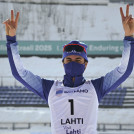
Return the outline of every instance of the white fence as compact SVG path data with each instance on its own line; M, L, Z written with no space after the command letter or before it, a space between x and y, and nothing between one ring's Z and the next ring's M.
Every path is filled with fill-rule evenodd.
M10 107L8 108L0 108L0 134L49 134L47 133L51 134L51 129L50 112L48 108L21 108L14 108ZM134 119L133 121L134 114L133 109L99 109L98 114L98 123L97 128L99 132L107 132L104 134L133 134L134 132ZM111 131L111 133L108 132ZM123 132L123 133L120 132L124 131Z

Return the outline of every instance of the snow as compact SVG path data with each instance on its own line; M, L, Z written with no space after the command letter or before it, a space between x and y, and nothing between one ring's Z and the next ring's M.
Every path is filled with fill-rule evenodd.
M10 134L22 134L23 131L23 134L50 134L51 130L49 126L44 126L43 123L50 123L50 112L48 108L33 108L23 107L19 108L10 107L6 108L0 108L0 121L8 127L9 126L9 123L15 123L18 125L15 127L19 127L19 123L21 128L23 126L25 125L22 123L31 123L31 129L18 130L12 131L13 130L0 130L0 134L9 134L9 131L10 131ZM133 109L99 109L98 116L98 123L107 124L134 124L134 114ZM116 131L115 134L133 134L132 133L131 131L120 132L116 133ZM107 134L111 134L110 133L107 133ZM27 127L26 124L25 127ZM112 134L114 133L114 132L111 133ZM8 124L6 124L7 122Z
M16 108L14 107L10 107L6 108L2 107L4 108L0 108L0 122L7 123L13 123L11 122L20 123L42 123L47 122L45 123L50 123L50 112L49 108L41 108L23 107ZM111 124L134 124L134 109L127 109L129 108L123 109L107 109L99 108L98 115L98 123ZM8 118L5 118L6 117Z
M42 58L34 56L32 57L27 58L23 57L21 59L23 64L25 68L29 70L35 74L47 79L56 79L63 80L64 70L61 58ZM112 70L120 64L120 62L121 58L114 58L112 59L107 57L103 57L99 58L100 57L92 58L88 57L89 62L84 74L85 78L88 79L97 78L102 76ZM3 85L13 85L15 80L13 78L9 64L8 58L0 58L0 78L4 79L3 80ZM134 86L134 82L133 78L134 74L134 71L133 71L129 78L123 84L123 85L132 87ZM17 84L19 84L18 82Z
M111 123L112 124L134 124L134 119L133 121L134 117L134 109L122 109L118 108L120 109L99 109L98 118L98 123L102 123L107 124Z

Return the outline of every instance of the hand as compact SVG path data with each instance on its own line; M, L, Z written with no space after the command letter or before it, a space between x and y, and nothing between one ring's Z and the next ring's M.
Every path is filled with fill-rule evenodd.
M129 5L127 5L126 8L126 15L125 17L122 9L122 7L120 7L120 12L122 20L123 27L125 32L125 36L132 36L134 32L134 18L132 18L132 15L129 15Z
M10 19L8 19L2 23L5 24L6 35L13 36L17 35L16 34L17 27L19 18L19 13L18 11L15 19L14 21L14 13L12 9L11 12L11 22Z

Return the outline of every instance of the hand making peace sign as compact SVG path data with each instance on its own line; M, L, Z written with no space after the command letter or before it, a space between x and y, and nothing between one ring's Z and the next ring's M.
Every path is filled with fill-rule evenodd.
M13 36L17 35L16 34L17 27L19 18L19 13L18 11L15 19L14 21L14 13L12 9L11 11L11 19L12 20L8 19L2 23L5 24L6 31L6 35Z
M134 17L133 19L131 13L129 16L129 5L127 5L126 8L126 15L125 17L122 9L122 7L120 7L120 12L122 20L123 27L125 32L125 36L132 36L134 32Z

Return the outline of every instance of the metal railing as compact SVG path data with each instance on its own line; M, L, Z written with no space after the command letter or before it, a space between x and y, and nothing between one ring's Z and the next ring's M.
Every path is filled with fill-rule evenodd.
M21 122L23 123L19 122L21 123L13 122L11 122L7 123L9 122L4 123L0 122L0 130L7 130L5 129L12 130L18 130L27 129L31 129L33 125L34 127L36 124L36 126L51 127L51 123L49 122L40 123L38 122L32 123L28 122L30 123L25 123ZM114 130L119 131L134 131L134 124L106 124L100 123L98 124L97 125L97 130L102 132L111 131L116 131Z
M102 132L109 131L114 131L112 130L116 131L114 130L119 131L134 131L134 124L105 124L101 123L97 125L97 130L100 131L104 131Z

